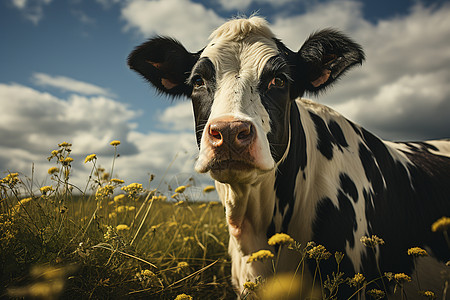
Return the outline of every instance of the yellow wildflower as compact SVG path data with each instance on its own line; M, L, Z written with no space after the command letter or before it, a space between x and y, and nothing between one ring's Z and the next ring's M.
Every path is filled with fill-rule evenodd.
M64 165L71 164L69 163L73 162L74 159L70 157L66 157L66 158L61 160L61 161Z
M425 297L429 299L435 299L436 297L435 293L431 291L419 291L419 295L420 294Z
M124 183L124 180L119 179L115 178L112 178L111 181L111 183L122 184Z
M211 192L215 190L215 187L211 185L210 186L206 186L203 190L203 193L207 193Z
M419 247L414 247L409 249L408 248L407 254L408 252L408 255L416 257L423 256L428 256L428 255L427 251Z
M130 227L128 225L124 224L120 224L116 226L116 230L121 231L126 230L130 230Z
M186 262L182 261L183 262L178 262L177 267L180 268L185 268L189 266L190 265Z
M190 236L186 237L185 238L184 236L183 241L186 243L190 241L194 241L194 237Z
M268 244L272 246L279 245L277 244L284 245L288 245L294 243L294 239L292 238L288 235L284 233L277 233L271 237L268 241Z
M450 227L450 218L448 217L443 217L433 223L431 228L432 232L441 231L445 231L449 229Z
M92 161L95 159L97 159L97 158L96 154L89 154L91 155L87 155L84 162L85 163Z
M385 293L383 291L376 289L372 289L368 291L367 290L367 294L373 298L376 299L383 299L385 297Z
M307 252L310 258L317 259L315 260L328 259L331 255L331 253L327 251L325 247L322 245L318 245L307 251Z
M12 185L13 185L19 182L18 173L11 173L9 174L1 180L1 183Z
M131 194L136 194L142 191L143 187L142 188L142 184L136 183L132 183L127 186L122 187L121 190L122 190Z
M29 198L25 198L19 201L20 204L18 205L24 205L32 200L32 199L30 196Z
M384 245L384 240L375 235L373 235L370 237L363 236L360 240L363 245L367 247L373 248L377 245Z
M176 198L179 194L180 193L176 193L172 195L171 198Z
M48 192L53 191L53 187L51 186L44 186L40 188L40 192L45 195L46 195Z
M248 259L247 262L248 263L256 261L261 261L265 259L271 259L275 256L274 255L271 251L267 250L259 250L259 251L252 253Z
M175 206L181 206L185 204L185 201L177 201L179 202L175 203Z
M117 214L118 213L122 213L127 211L127 210L126 206L122 205L120 207L119 205L116 209Z
M116 212L113 212L109 213L108 217L111 219L116 217L117 215L117 213Z
M207 206L205 203L204 203L200 205L197 207L201 209L204 208Z
M357 273L353 278L349 279L349 285L352 286L357 287L362 284L365 280L365 278L361 273Z
M181 294L177 295L175 299L173 300L191 300L193 299L192 296L188 295L183 293L184 294Z
M258 286L258 284L254 282L248 281L243 284L244 289L246 289L250 291L254 291Z
M182 185L183 186L180 186L175 189L175 193L182 193L186 190L186 186Z
M135 210L135 206L126 206L128 212L129 211L134 211Z
M150 278L156 276L153 272L147 269L141 271L141 275L144 277Z
M106 185L103 187L99 187L96 192L96 199L98 200L102 198L107 197L110 195L112 195L114 191L114 187L110 185Z
M399 283L405 282L409 282L411 281L411 277L403 273L398 273L394 275L394 279Z
M110 142L110 145L115 146L117 146L121 144L121 142L117 140L114 140Z
M48 169L48 174L52 175L53 174L59 172L59 169L56 167L52 167Z
M126 195L122 194L120 194L116 196L115 195L114 200L115 202L119 202L123 201L126 197Z
M60 147L70 147L73 145L70 143L64 142L57 145Z

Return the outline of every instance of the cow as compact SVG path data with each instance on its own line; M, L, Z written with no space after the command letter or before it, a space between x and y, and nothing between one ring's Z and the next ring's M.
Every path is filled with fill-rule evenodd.
M304 246L311 240L332 252L338 251L346 254L339 268L348 276L360 272L370 279L381 277L378 270L413 274L416 266L422 272L431 265L441 266L449 257L449 250L441 233L433 233L430 229L433 222L450 213L450 140L419 142L388 142L381 139L328 107L303 98L305 94L318 95L331 86L347 71L366 60L362 47L338 30L329 28L310 34L298 52L290 50L273 34L264 18L254 16L229 20L213 32L206 47L198 52L190 53L174 38L157 36L136 47L128 57L128 66L144 77L161 93L174 97L186 96L192 99L196 138L199 150L195 171L208 174L215 180L218 193L224 207L230 235L229 252L232 262L232 283L238 292L242 292L244 281L273 275L273 266L269 261L247 263L250 254L265 248L275 253L280 248L268 245L268 238L277 233L286 233ZM299 261L299 254L282 246L276 272L293 272ZM418 266L406 252L410 247L421 247L427 250L432 261ZM374 235L382 238L386 244L373 247L374 253L360 242L361 237ZM433 271L435 276L424 275L421 289L428 289L426 278L436 283L435 292L442 291L438 271ZM336 268L324 262L323 277ZM341 296L352 292L343 288Z

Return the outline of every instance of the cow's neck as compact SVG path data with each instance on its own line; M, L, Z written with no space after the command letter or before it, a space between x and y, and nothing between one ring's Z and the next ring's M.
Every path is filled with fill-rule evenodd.
M217 189L222 198L222 202L225 207L225 211L231 237L240 247L244 255L259 249L254 249L258 244L267 243L267 229L272 219L275 200L275 194L274 185L275 179L274 170L259 176L257 182L250 184L242 184L236 183L230 184L216 183Z

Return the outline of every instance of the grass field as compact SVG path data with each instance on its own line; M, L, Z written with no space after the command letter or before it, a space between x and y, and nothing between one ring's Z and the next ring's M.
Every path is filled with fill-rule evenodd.
M217 201L197 202L189 196L190 185L172 187L163 194L159 189L159 184L150 182L150 188L144 189L140 183L125 183L122 179L112 178L118 141L112 141L115 152L110 174L96 165L96 154L87 155L85 163L93 165L88 184L84 188L74 187L70 182L72 158L70 144L62 142L48 159L56 164L48 170L53 184L35 189L31 178L10 172L0 182L0 276L1 283L0 298L23 298L34 297L48 299L68 298L99 299L231 299L237 298L230 284L231 265L227 252L228 233L222 205ZM315 262L317 267L309 287L293 286L292 273L286 278L279 274L276 281L245 282L242 299L251 299L258 293L264 299L274 299L273 291L295 295L307 291L309 299L335 299L340 285L350 286L355 292L351 299L360 299L362 293L367 293L371 299L382 299L386 291L382 286L380 278L395 282L396 289L403 295L403 286L412 279L404 274L380 273L380 277L367 279L361 274L344 274L338 270L343 253L329 253L323 246L310 243L301 246L286 235L276 235L267 242L299 252L301 259L296 276L303 274L306 259ZM335 259L337 269L333 276L322 279L320 271L320 262L325 259ZM249 260L255 261L269 259L276 265L277 253L265 252L255 252ZM362 237L361 242L370 249L385 243L380 237ZM435 223L433 230L443 231L445 237L450 226L450 218L443 218ZM413 255L415 260L428 254L424 249L413 249L404 255ZM433 291L418 291L425 300L435 298ZM369 283L377 283L378 289L364 289ZM203 193L212 192L214 187L204 187Z

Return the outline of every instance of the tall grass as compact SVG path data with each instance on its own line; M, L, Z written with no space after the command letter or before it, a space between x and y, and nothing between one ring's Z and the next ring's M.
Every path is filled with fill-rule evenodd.
M164 194L161 190L161 182L154 182L151 177L147 189L138 183L125 183L122 179L112 178L119 141L113 141L114 153L111 167L109 172L97 165L97 157L94 153L86 156L85 163L92 166L86 186L78 187L71 183L72 168L71 143L60 143L47 159L56 165L47 171L53 185L35 187L34 178L8 172L0 181L0 298L7 297L17 298L38 297L49 299L65 298L114 299L130 298L161 299L235 299L236 295L230 283L231 268L227 250L228 233L222 206L217 202L199 202L189 196L192 186L184 185L170 188ZM259 263L263 260L271 260L275 277L267 280L259 277L254 281L245 281L240 298L245 299L337 299L339 290L344 286L354 292L348 299L384 299L389 292L385 282L389 282L401 298L413 297L435 298L435 292L421 289L418 273L419 293L407 296L404 287L411 281L411 277L402 273L393 274L380 269L378 278L365 278L363 274L344 274L339 268L345 254L339 252L331 253L323 246L310 242L303 246L286 234L276 234L267 241L277 251L261 250L250 255L247 263ZM299 262L293 274L281 274L277 272L281 250L298 252ZM384 241L376 236L361 238L361 242L376 256L376 249L383 246ZM447 231L450 227L450 218L444 217L435 222L430 230L443 232L443 238L449 241ZM321 265L324 261L335 259L336 271L331 274L322 274ZM413 256L414 262L429 254L423 249L414 247L404 254ZM306 270L309 260L314 267L310 279ZM445 278L442 294L445 300L449 278ZM212 192L213 186L204 187L203 193Z
M178 187L178 194L164 194L155 188L145 189L138 183L126 184L122 179L112 178L114 162L109 173L96 165L97 155L87 155L85 163L93 165L89 176L90 180L85 187L76 187L71 184L71 144L63 143L53 152L48 160L56 162L56 166L48 170L53 185L34 189L30 178L14 173L9 173L1 180L0 225L0 278L2 285L0 296L20 297L71 298L146 298L173 299L178 295L183 294L195 297L233 298L235 294L230 285L230 264L227 254L227 231L222 209L218 202L195 203L189 196L189 186ZM114 159L119 142L115 140ZM213 187L206 187L205 192L212 191Z

